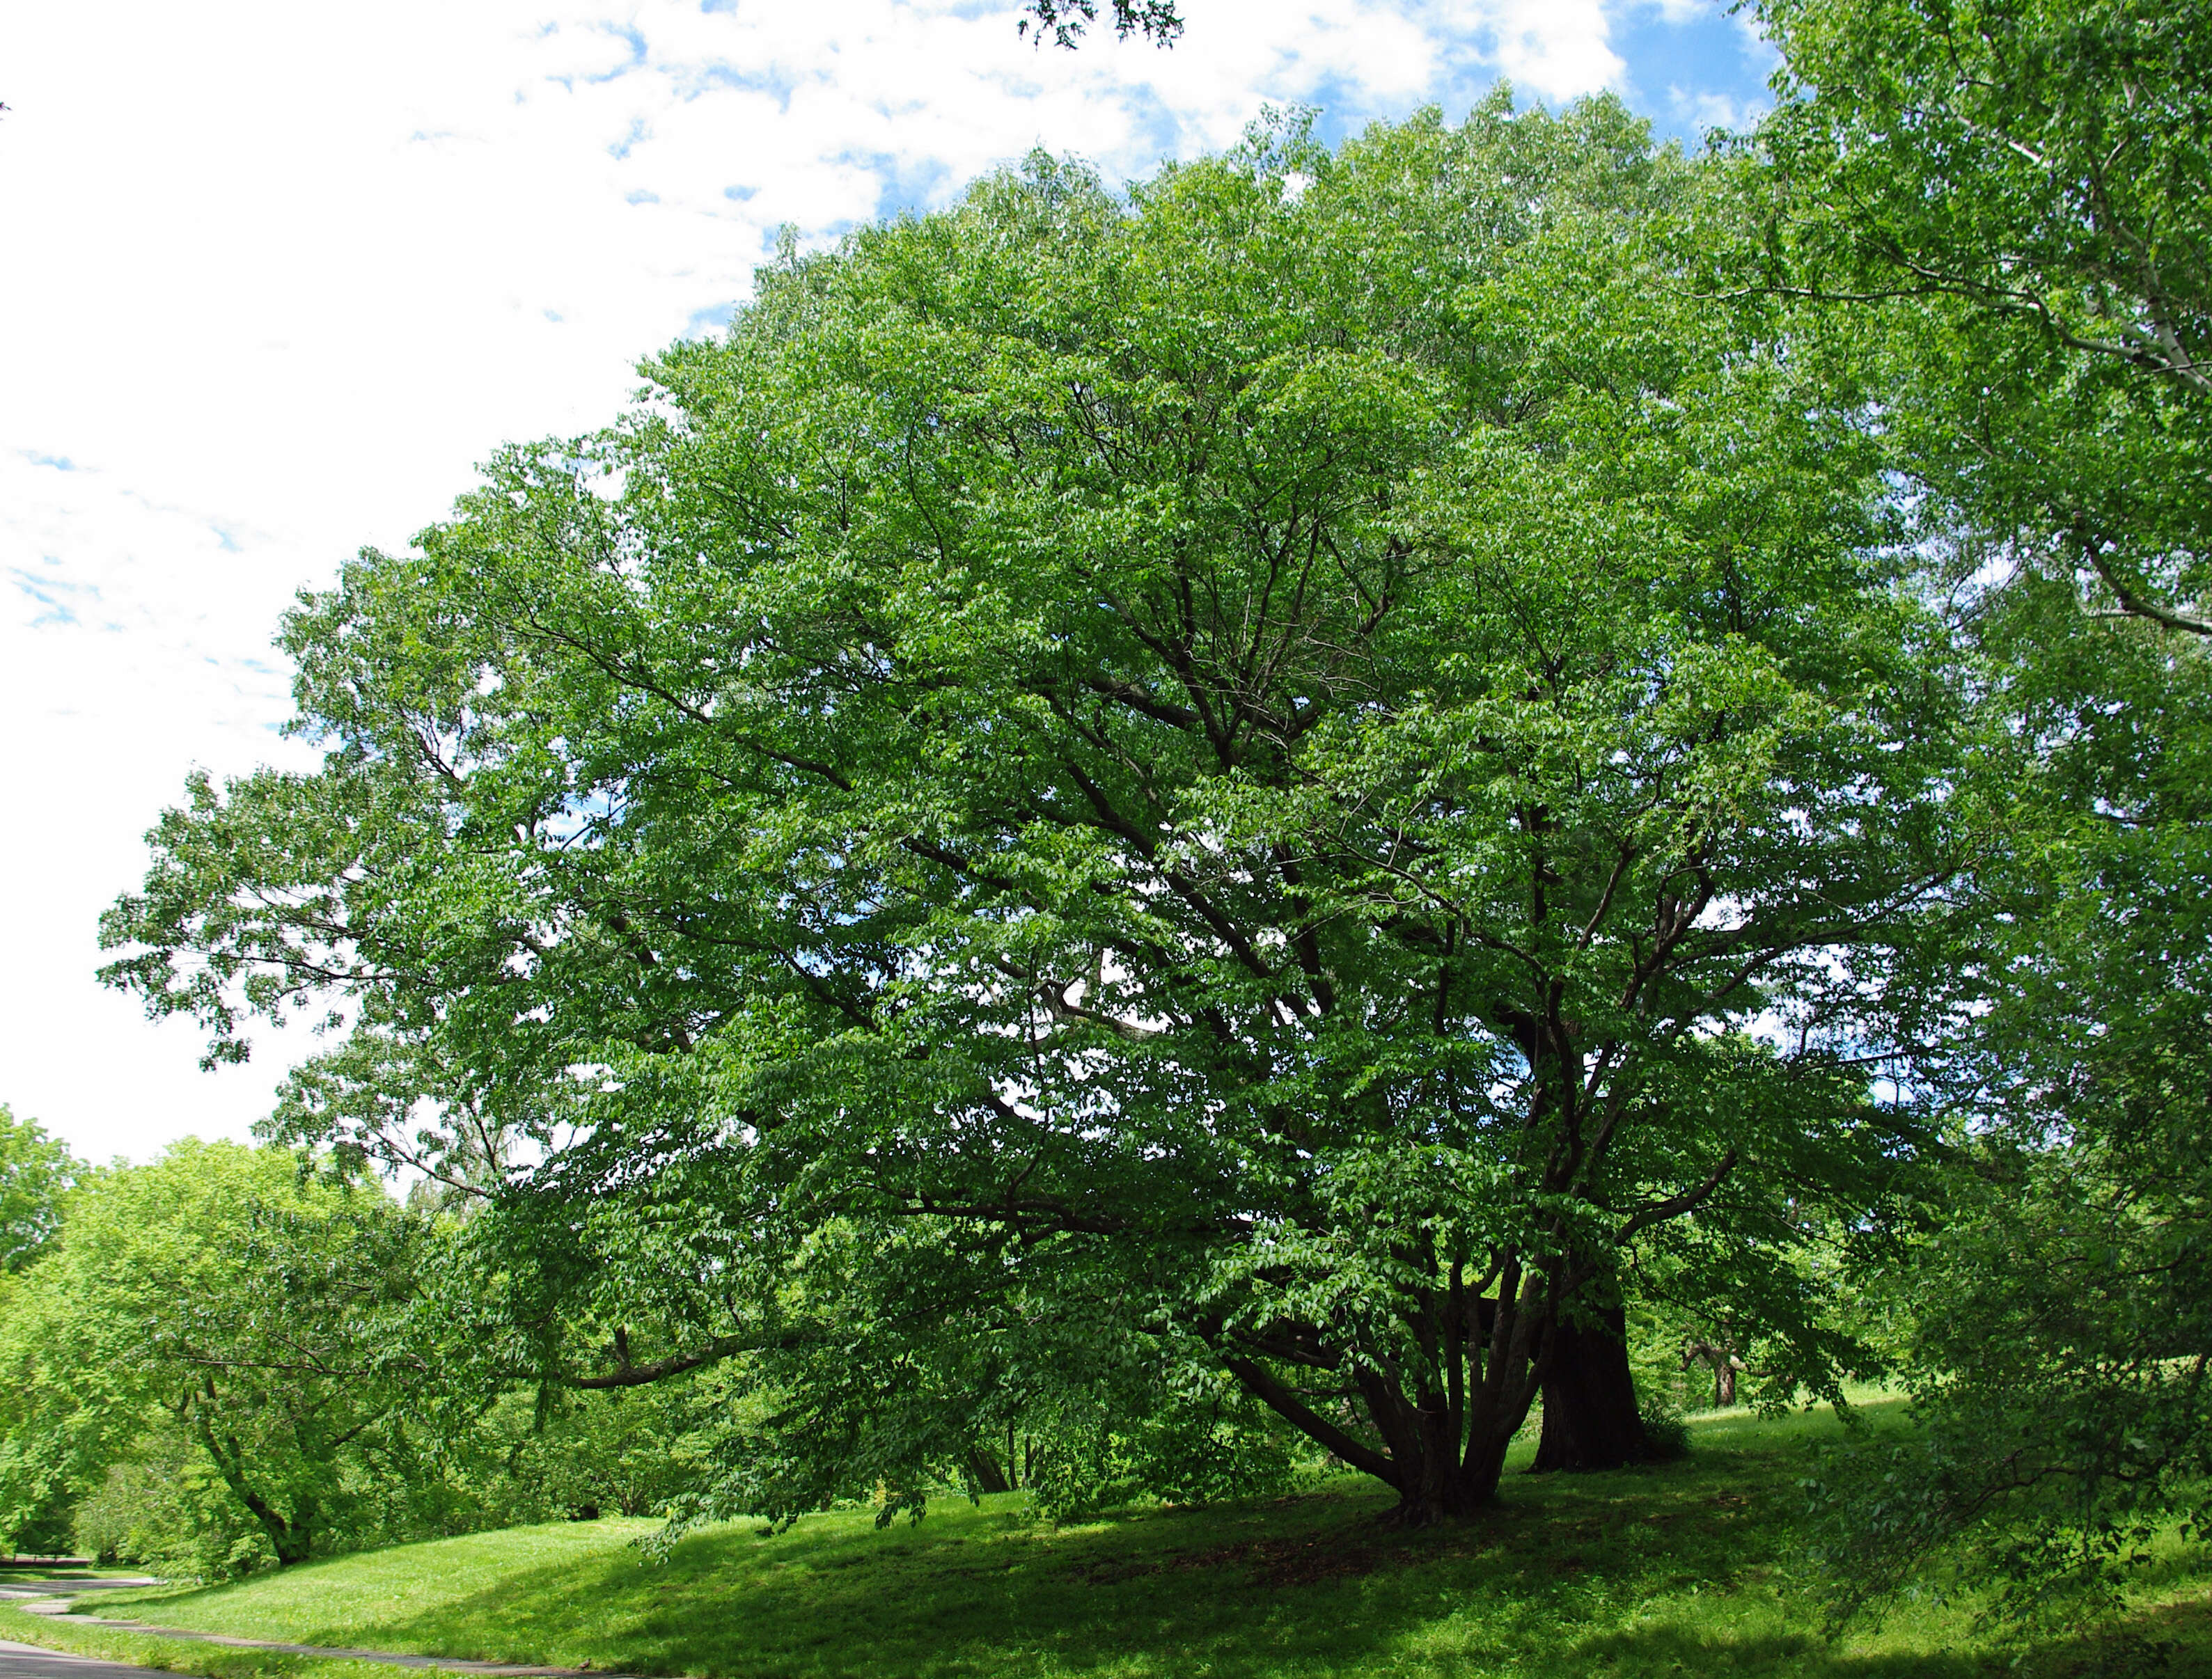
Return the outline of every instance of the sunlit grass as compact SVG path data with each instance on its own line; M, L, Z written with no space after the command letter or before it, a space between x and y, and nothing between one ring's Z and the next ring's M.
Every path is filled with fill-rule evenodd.
M221 1588L170 1594L102 1593L95 1612L254 1637L665 1675L799 1679L1045 1676L1304 1679L1323 1676L1816 1676L1820 1679L2130 1672L2212 1676L2212 1574L2199 1557L2178 1557L2127 1625L2033 1652L2022 1668L1978 1642L1966 1609L1923 1605L1832 1644L1791 1561L1804 1476L1816 1446L1842 1432L1826 1411L1776 1421L1735 1410L1698 1419L1690 1462L1605 1476L1510 1477L1498 1506L1480 1521L1407 1535L1379 1524L1390 1498L1370 1483L1340 1480L1296 1498L1199 1510L1142 1509L1060 1527L1030 1518L1016 1495L935 1506L924 1524L876 1530L866 1511L824 1514L775 1538L737 1524L693 1536L658 1561L629 1543L649 1523L590 1523L526 1529L344 1558Z
M393 1667L362 1662L308 1658L279 1652L230 1649L112 1629L62 1623L29 1613L12 1604L0 1603L0 1639L41 1645L79 1656L217 1679L395 1679ZM439 1679L441 1669L407 1670L412 1679Z

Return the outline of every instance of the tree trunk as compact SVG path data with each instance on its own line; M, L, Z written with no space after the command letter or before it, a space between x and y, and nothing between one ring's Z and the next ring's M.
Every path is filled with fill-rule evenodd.
M1006 1475L992 1452L987 1448L979 1446L972 1448L969 1455L969 1467L980 1492L985 1494L1001 1494L1012 1489Z
M1408 1391L1370 1368L1352 1373L1352 1381L1381 1445L1363 1440L1334 1415L1322 1413L1256 1361L1229 1352L1224 1362L1255 1397L1344 1463L1393 1487L1401 1500L1390 1519L1408 1528L1473 1516L1495 1499L1507 1449L1537 1396L1532 1352L1542 1341L1541 1294L1533 1281L1524 1294L1517 1266L1501 1280L1498 1299L1464 1297L1456 1274L1433 1326L1443 1328L1437 1343L1442 1368Z
M1591 1323L1558 1323L1550 1365L1542 1386L1542 1431L1532 1471L1608 1470L1650 1460L1655 1455L1644 1434L1625 1343L1625 1310L1616 1306L1598 1311Z
M242 1474L243 1455L234 1437L219 1440L205 1415L195 1419L198 1436L223 1480L262 1527L281 1567L307 1561L311 1555L316 1514L315 1500L304 1494L295 1500L294 1513L289 1519L256 1492Z
M1686 1372L1692 1363L1701 1361L1709 1364L1714 1372L1714 1404L1717 1408L1733 1405L1736 1401L1737 1373L1746 1368L1743 1361L1733 1351L1733 1343L1725 1340L1718 1343L1694 1342L1685 1349L1680 1367Z
M313 1529L313 1505L304 1498L299 1500L293 1516L288 1518L239 1481L232 1484L268 1537L280 1567L288 1567L308 1560L311 1555Z

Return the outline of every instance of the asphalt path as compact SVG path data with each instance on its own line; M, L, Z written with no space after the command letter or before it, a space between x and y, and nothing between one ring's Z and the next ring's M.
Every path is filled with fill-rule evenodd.
M264 1650L320 1658L361 1660L413 1669L432 1668L505 1679L626 1679L625 1676L550 1667L441 1658L414 1654L244 1639L76 1614L54 1618L241 1648ZM144 1679L154 1669L66 1653L12 1640L0 1640L0 1679ZM9 1581L0 1585L0 1599L77 1598L90 1592L159 1584L148 1579L54 1579L47 1582ZM32 1613L52 1613L35 1607Z
M0 1674L6 1679L144 1679L149 1669L71 1655L9 1640L0 1640Z
M143 1679L149 1669L69 1654L12 1640L0 1640L0 1679ZM70 1595L154 1583L146 1579L71 1579L56 1575L46 1580L20 1579L0 1583L0 1600L21 1600L51 1597L63 1592Z
M0 1640L0 1679L143 1679L148 1669L76 1656L12 1640ZM152 1583L143 1579L112 1580L57 1576L46 1580L18 1579L0 1583L0 1600L25 1600L54 1597L58 1591L70 1594Z

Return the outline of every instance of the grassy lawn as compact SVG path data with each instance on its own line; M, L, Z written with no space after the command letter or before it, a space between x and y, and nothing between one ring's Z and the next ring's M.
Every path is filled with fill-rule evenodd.
M100 1593L92 1611L246 1636L665 1675L794 1679L1048 1676L1306 1679L1326 1676L1740 1676L1959 1679L1988 1673L2212 1679L2212 1564L2174 1568L2122 1626L2035 1651L2021 1666L1974 1640L1964 1610L1928 1606L1832 1646L1818 1636L1816 1608L1790 1580L1787 1557L1810 1452L1838 1428L1825 1413L1773 1423L1724 1413L1698 1423L1690 1463L1595 1477L1509 1477L1501 1506L1480 1523L1406 1535L1377 1525L1389 1494L1349 1479L1296 1498L1194 1511L1145 1509L1059 1529L1028 1518L1016 1496L937 1506L923 1524L875 1530L866 1512L825 1514L774 1539L736 1525L695 1536L657 1563L629 1544L649 1523L590 1523L517 1530L332 1561L228 1586L181 1592ZM171 1645L176 1665L192 1663L190 1646Z
M441 1679L441 1669L405 1669L361 1662L302 1658L284 1653L234 1650L118 1631L61 1624L0 1604L0 1639L39 1645L87 1658L125 1663L210 1679ZM480 1676L452 1676L452 1679L480 1679Z

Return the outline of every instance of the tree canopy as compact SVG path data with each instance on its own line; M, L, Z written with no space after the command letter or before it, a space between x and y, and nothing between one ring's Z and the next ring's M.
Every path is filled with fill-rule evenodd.
M291 1152L185 1143L152 1166L107 1173L78 1193L60 1243L15 1285L0 1315L0 1365L9 1375L0 1419L0 1528L16 1535L56 1502L90 1494L151 1434L175 1442L245 1515L244 1555L301 1560L349 1505L404 1494L404 1474L363 1474L364 1463L405 1447L386 1426L415 1371L398 1315L411 1295L422 1229L374 1185L332 1184L302 1173Z
M511 449L415 554L368 553L288 621L302 730L327 745L319 771L199 783L159 827L147 887L111 913L112 979L213 1027L216 1055L241 1054L248 1011L336 1006L345 1041L295 1087L292 1130L423 1168L496 1205L483 1230L531 1230L536 1315L648 1302L596 1356L603 1383L741 1354L784 1409L751 1508L799 1508L850 1481L912 1488L983 1425L1004 1344L1142 1348L1138 1366L1219 1382L1399 1493L1408 1521L1483 1502L1534 1397L1639 1264L1759 1303L1778 1380L1828 1389L1848 1355L1799 1262L1808 1230L1875 1231L1912 1128L1869 1090L1894 953L1940 906L1960 863L1948 812L1964 695L1942 626L1906 589L1881 452L1813 378L1778 306L1717 305L1693 283L1721 198L1613 101L1522 114L1496 99L1455 130L1427 115L1327 153L1288 127L1114 197L1083 169L1038 157L943 214L885 225L769 271L723 342L680 344L647 366L647 398L599 435Z
M1759 177L1779 209L1771 282L1859 306L1859 319L1881 318L1888 363L1879 385L1905 455L1980 544L2027 571L2080 585L2096 605L2205 636L2208 530L2203 487L2212 452L2212 215L2203 186L2212 176L2212 93L2200 70L2212 48L2212 9L2191 3L2145 9L2107 0L1951 4L1949 0L1772 0L1761 11L1784 54L1778 106L1757 137L1771 167Z
M2211 1045L2212 671L2206 657L2212 385L2203 364L2212 316L2206 197L2212 118L2202 65L2212 40L2212 8L1779 2L1765 9L1787 61L1753 176L1774 209L1765 282L1823 300L1868 346L1880 408L1926 564L1925 593L1946 603L1975 650L1981 732L1965 800L1980 813L1969 914L1925 950L1928 1008L1913 1059L1925 1101L1948 1110L1960 1166L1919 1250L1888 1278L1923 1437L1838 1486L1838 1553L1854 1594L1893 1587L1941 1558L2006 1586L2014 1609L2077 1614L2080 1598L2054 1583L2101 1589L2177 1512L2200 1522L2212 1420L2207 1047Z
M0 1104L0 1271L18 1273L40 1255L58 1227L64 1196L84 1177L87 1168L60 1139L51 1137L36 1120L17 1118L9 1107Z

